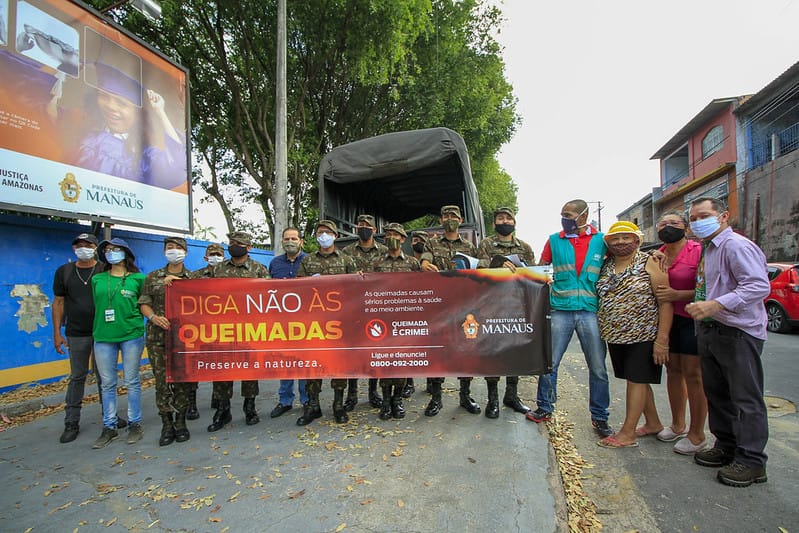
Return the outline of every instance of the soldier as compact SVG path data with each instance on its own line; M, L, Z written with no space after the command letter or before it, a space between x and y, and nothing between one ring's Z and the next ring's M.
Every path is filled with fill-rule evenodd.
M420 262L425 249L425 246L429 239L429 236L427 232L422 230L416 230L411 233L411 246L414 258L415 258ZM403 398L409 398L415 391L415 387L413 378L408 378L402 394ZM432 393L432 378L426 378L426 393Z
M490 266L502 266L515 272L517 266L506 258L510 255L516 254L525 265L534 265L534 253L530 245L515 236L515 215L512 209L505 207L499 207L493 212L495 234L482 240L477 250L478 268L486 268ZM529 412L530 408L523 404L518 396L518 376L507 376L505 393L503 399L503 404L522 414ZM499 416L498 385L499 377L486 377L488 393L488 399L484 416L495 419Z
M222 245L217 243L211 243L206 248L204 259L208 265L192 272L195 278L210 278L215 277L215 268L224 261L224 249ZM187 419L192 420L198 419L200 415L197 408L196 397L197 385L196 383L189 397L189 408L187 412ZM217 409L217 402L212 396L211 403L211 409Z
M156 405L162 421L162 428L159 440L159 446L167 446L175 441L184 442L190 439L190 433L186 425L187 411L189 407L189 396L196 388L196 383L166 383L166 336L171 324L165 316L165 288L176 279L193 279L193 273L185 268L184 262L187 251L187 244L185 239L178 237L165 237L164 242L164 253L167 260L167 265L148 274L145 279L143 289L138 301L142 315L147 318L146 337L146 345L155 380ZM175 414L173 424L173 410Z
M306 254L302 249L304 241L296 227L289 227L283 230L282 241L282 246L285 253L273 258L268 267L270 275L273 279L283 279L296 278L301 262ZM294 398L294 379L285 379L280 381L278 393L278 403L270 414L270 418L276 418L292 409ZM301 404L307 403L307 395L305 389L305 380L298 380L298 390Z
M357 217L356 231L358 235L358 241L344 247L342 251L353 258L360 272L373 272L373 263L383 257L387 251L386 246L374 240L374 235L377 231L375 219L372 215L362 214ZM348 384L348 390L345 405L346 411L352 411L358 402L357 379L349 379ZM383 400L377 392L378 379L372 378L368 380L368 396L370 404L376 408L380 408Z
M235 231L228 234L228 250L230 258L217 266L213 272L215 278L270 278L267 267L261 263L249 257L249 252L252 248L252 236L244 231ZM218 382L213 383L213 399L218 403L212 422L207 428L209 432L217 431L233 420L229 407L233 391L233 381ZM256 425L260 420L255 407L255 398L259 393L259 385L257 380L241 381L241 394L244 399L243 407L246 425Z
M452 269L451 262L456 253L460 253L476 257L476 248L472 243L461 238L458 229L463 220L459 207L452 205L442 206L440 213L440 222L444 230L443 235L434 237L428 240L420 263L423 271L439 271ZM460 377L460 406L464 407L469 413L479 414L481 410L479 406L470 395L470 389L471 377ZM436 416L442 407L441 388L444 378L435 376L432 380L432 397L425 411L425 416Z
M397 223L391 223L386 226L385 235L385 240L388 250L383 258L374 263L373 268L375 272L419 272L421 268L417 259L406 255L402 251L402 247L408 235L402 225ZM383 395L383 401L379 415L379 419L386 420L393 418L400 419L405 417L405 412L402 401L406 380L405 378L380 378L380 385Z
M302 261L296 277L353 273L357 272L357 267L352 257L336 249L335 240L338 235L337 227L335 223L329 220L320 220L316 226L316 239L320 249L316 252L305 256ZM306 383L306 392L308 396L308 401L304 406L303 413L297 421L297 425L303 426L322 416L319 399L322 383L322 379L308 379ZM347 379L331 379L331 386L334 391L334 399L332 407L335 421L339 423L346 423L349 419L343 403L344 393L347 383Z

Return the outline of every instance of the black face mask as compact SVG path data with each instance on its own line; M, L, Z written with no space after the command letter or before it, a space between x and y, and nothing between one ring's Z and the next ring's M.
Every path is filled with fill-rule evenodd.
M240 245L229 245L228 250L231 257L235 258L244 257L247 253L247 247Z
M502 236L507 236L511 234L515 229L515 224L495 224L495 229L498 234Z
M373 231L371 227L357 227L357 233L360 240L364 242L368 241L373 235Z
M671 226L666 226L658 231L658 236L661 241L665 243L673 243L678 241L684 238L685 234L685 229Z
M412 245L412 247L414 252L419 253L423 253L425 248L425 244L422 242L418 242Z

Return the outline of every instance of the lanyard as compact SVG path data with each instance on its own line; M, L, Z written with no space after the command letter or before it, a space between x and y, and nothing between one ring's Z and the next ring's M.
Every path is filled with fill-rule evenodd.
M111 275L109 272L107 279L108 308L112 308L112 301L115 296L120 289L125 283L127 276L127 272L117 284L112 293L111 290Z

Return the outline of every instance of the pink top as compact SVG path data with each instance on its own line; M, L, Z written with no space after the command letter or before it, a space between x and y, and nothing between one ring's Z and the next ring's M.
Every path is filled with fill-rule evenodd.
M696 283L696 273L701 256L702 246L698 241L688 240L673 261L668 271L669 283L671 287L676 290L691 290L695 289ZM685 306L691 302L685 301L675 301L673 304L674 313L686 317L691 317L685 310ZM665 245L660 248L660 252L665 250Z

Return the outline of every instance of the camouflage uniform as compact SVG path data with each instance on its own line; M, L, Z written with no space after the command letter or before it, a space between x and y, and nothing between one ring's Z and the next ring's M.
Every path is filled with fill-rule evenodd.
M488 268L492 259L496 256L507 256L517 254L522 261L528 266L535 265L534 253L530 245L515 236L508 242L500 241L497 235L493 235L482 240L478 247L476 256L479 260L478 264L478 268Z
M364 272L372 272L374 263L382 258L387 253L388 249L384 244L374 241L372 247L368 248L363 248L360 242L356 242L348 245L342 249L342 252L352 257L359 271Z
M196 383L166 383L166 337L168 332L148 321L146 327L146 345L155 380L156 405L158 409L159 415L169 414L174 410L180 412L186 410L189 404L188 395L196 387ZM167 276L173 276L185 279L193 279L193 273L184 268L180 273L169 273L166 266L147 274L138 304L150 305L155 315L165 316L165 280Z
M208 277L225 278L270 278L267 267L261 263L248 257L245 262L238 264L229 259L220 264L213 269L213 275ZM215 381L213 384L213 398L216 400L228 400L232 399L233 391L233 381ZM259 384L257 380L241 381L241 396L245 398L253 398L259 395Z

